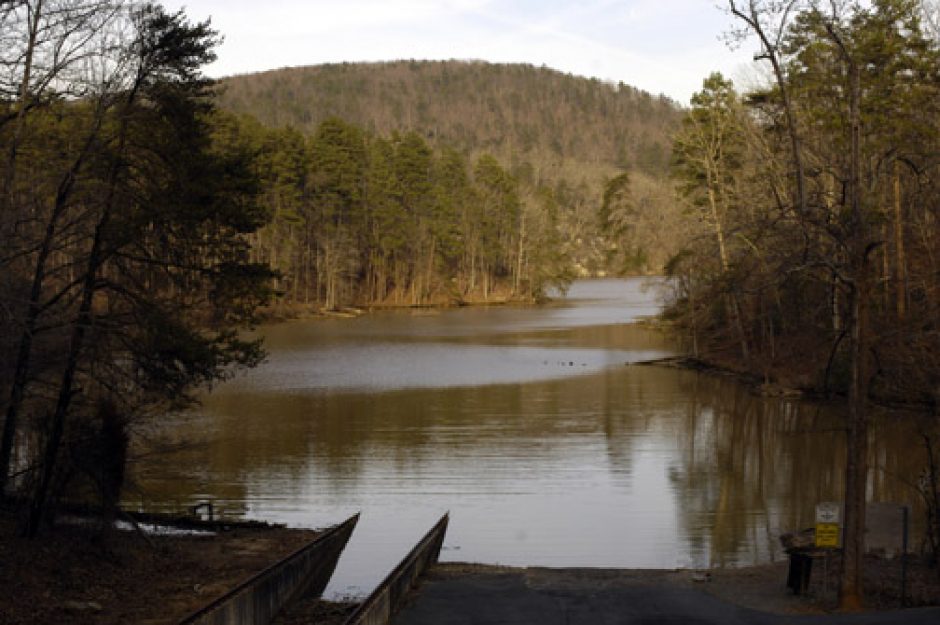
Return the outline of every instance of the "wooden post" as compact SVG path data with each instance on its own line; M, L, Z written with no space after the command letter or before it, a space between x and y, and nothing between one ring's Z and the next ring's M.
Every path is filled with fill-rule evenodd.
M901 198L901 185L899 168L895 162L893 183L894 197L894 229L896 258L895 262L896 298L896 305L898 320L903 321L906 315L906 276Z

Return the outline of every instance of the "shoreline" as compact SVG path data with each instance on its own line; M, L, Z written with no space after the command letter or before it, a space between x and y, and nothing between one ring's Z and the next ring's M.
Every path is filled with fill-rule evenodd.
M149 534L147 539L132 531L101 532L92 525L58 525L46 532L40 542L14 537L15 513L7 509L0 517L0 528L8 537L0 543L0 557L7 564L0 569L0 585L19 589L15 596L0 606L0 621L14 625L39 622L67 622L79 624L155 623L176 621L318 536L322 531L224 519L188 522L189 528L215 529L211 534ZM824 582L822 565L816 565L807 594L794 596L785 586L788 562L784 561L741 567L694 569L585 568L521 567L455 562L439 563L432 568L427 580L464 582L483 577L504 576L536 589L550 586L578 593L582 587L607 588L646 586L700 591L728 604L775 615L830 614L836 610L836 566L828 566L828 580ZM900 561L868 556L865 563L868 603L865 612L896 610L900 603L896 587ZM908 605L914 607L940 605L940 576L920 557L908 556ZM314 610L321 614L347 615L351 604L320 601L299 611ZM144 523L168 520L161 515L140 520Z
M714 361L687 355L679 355L631 363L635 366L653 366L701 372L717 376L731 377L755 391L761 396L774 397L787 397L800 398L814 401L825 402L828 398L812 389L795 385L789 385L776 382L766 382L762 376L741 371ZM832 397L827 401L833 401Z
M490 297L485 299L479 296L455 296L449 297L441 295L426 302L418 303L397 303L393 301L355 302L332 309L321 308L314 304L293 303L264 307L261 313L263 323L269 323L302 319L353 318L375 312L399 310L416 310L439 311L464 308L511 307L527 307L550 306L563 298L555 297L545 294L536 296L516 297L508 294L503 290L498 290ZM579 281L617 280L642 280L664 278L657 275L640 274L623 276L594 276L580 277L572 281L566 288Z
M748 388L758 396L771 398L798 399L817 404L837 404L847 401L847 395L843 392L831 391L827 394L816 388L779 380L767 381L762 375L746 372L722 362L686 355L680 355L631 363L634 366L645 366L662 367L700 372L711 375L732 378ZM881 408L899 410L923 417L933 417L937 409L929 404L909 402L879 398L869 398L870 403ZM648 326L654 329L662 329L655 321Z
M468 300L446 303L395 304L391 303L358 304L331 309L319 308L312 305L302 305L268 308L264 309L261 316L261 323L276 323L301 320L356 318L378 312L395 311L421 311L431 314L435 312L465 308L534 307L553 304L556 300L552 298L536 299L511 299Z

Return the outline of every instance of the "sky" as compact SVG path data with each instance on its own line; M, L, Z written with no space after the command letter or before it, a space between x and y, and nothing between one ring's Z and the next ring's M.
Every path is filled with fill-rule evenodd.
M621 81L657 95L662 93L685 105L711 71L720 71L733 78L752 80L751 61L753 44L746 43L733 51L721 39L733 22L714 0L211 0L163 0L169 9L184 8L192 21L209 18L225 39L218 51L218 60L206 69L208 76L217 77L286 67L350 61L474 59L498 63L526 63L613 82Z

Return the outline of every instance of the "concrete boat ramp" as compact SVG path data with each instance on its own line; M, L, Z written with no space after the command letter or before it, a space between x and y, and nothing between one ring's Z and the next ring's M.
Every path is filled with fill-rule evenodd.
M183 620L179 625L248 625L326 623L341 625L455 625L500 624L541 625L655 625L676 624L701 625L816 625L937 625L940 621L940 608L913 609L848 615L844 614L795 615L770 613L786 591L764 581L749 586L738 579L725 580L723 597L705 591L691 572L646 570L515 568L479 565L437 563L448 522L446 513L360 605L330 614L330 604L317 601L330 578L339 557L358 521L358 515L331 529L306 546L254 576ZM746 595L751 605L740 599Z
M344 625L387 625L417 581L439 557L449 518L446 513L411 550L374 591L347 616L343 612L338 619L317 602L334 572L338 560L358 522L359 514L328 530L307 545L251 577L181 620L178 625L276 625L280 622L299 623L335 622Z

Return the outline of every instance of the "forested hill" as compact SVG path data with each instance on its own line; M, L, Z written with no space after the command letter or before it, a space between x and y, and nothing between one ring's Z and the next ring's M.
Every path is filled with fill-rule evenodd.
M461 61L398 61L381 63L348 63L283 69L223 79L218 102L222 108L273 129L291 129L311 139L323 128L323 123L338 118L376 139L410 136L439 153L444 149L460 155L471 178L470 165L489 155L496 158L523 205L554 206L549 216L543 208L535 210L539 220L550 217L557 235L551 249L558 263L550 275L565 267L569 274L659 273L677 250L680 214L668 175L672 138L683 112L668 98L655 96L623 84L616 85L528 65L506 65ZM475 238L463 227L459 228L464 242ZM523 231L516 227L516 239L522 240ZM515 245L508 237L501 246Z
M435 145L447 145L469 153L490 152L515 168L526 162L546 173L561 168L569 175L582 173L593 179L599 166L606 174L617 168L659 176L665 174L668 164L672 133L682 112L669 98L654 96L629 86L569 75L543 67L459 61L401 61L382 63L347 63L283 69L225 79L220 101L222 108L252 115L268 127L292 126L310 135L322 120L334 115L381 136L397 131L416 131Z

